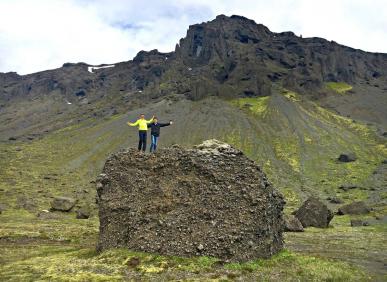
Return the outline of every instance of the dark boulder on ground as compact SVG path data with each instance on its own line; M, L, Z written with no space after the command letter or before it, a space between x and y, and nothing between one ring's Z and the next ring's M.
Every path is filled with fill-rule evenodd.
M328 197L327 199L330 203L335 204L342 204L343 202L340 198L336 197Z
M311 197L306 200L298 210L292 213L300 220L303 227L316 227L323 228L328 227L329 223L333 217L333 213L328 209L326 205L316 198Z
M97 201L99 205L100 231L98 249L102 250L114 247L125 247L132 250L152 252L167 255L191 256L198 255L211 256L233 261L243 261L261 257L268 257L283 249L282 233L284 225L282 214L284 203L282 195L270 184L265 175L255 162L249 159L240 151L227 144L214 140L209 140L192 149L186 149L175 146L159 150L154 155L140 154L134 149L125 150L113 155L106 161L103 171L97 182Z
M371 209L362 201L357 201L359 202L353 202L349 204L343 206L339 208L337 213L338 215L351 214L365 214L369 213Z
M352 162L356 160L357 158L355 154L356 153L342 153L338 158L339 161L342 162Z
M340 189L344 191L348 191L349 190L358 188L358 186L354 184L350 184L346 183L347 184L343 184L339 186L339 190Z
M285 217L284 215L285 227L285 231L288 232L303 232L304 230L302 225L300 221L293 215L286 215Z
M90 213L89 209L85 208L81 208L76 211L76 218L79 219L88 219L90 217Z
M76 204L76 200L72 198L68 197L55 197L51 204L51 210L56 211L62 211L67 212L71 210L75 205Z
M368 221L366 221L359 219L351 219L350 223L351 225L351 227L365 226L369 226L370 225Z

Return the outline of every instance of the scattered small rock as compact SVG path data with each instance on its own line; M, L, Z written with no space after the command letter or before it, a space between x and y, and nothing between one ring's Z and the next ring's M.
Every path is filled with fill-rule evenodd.
M344 191L348 191L349 190L358 188L358 186L354 184L343 184L339 186L339 190L340 189Z
M304 230L302 225L298 218L293 215L286 215L284 216L285 226L285 231L288 232L303 232Z
M17 205L16 203L17 208L28 210L30 211L35 209L36 208L36 204L35 203L32 199L28 198L25 196L21 196L17 198Z
M385 159L380 163L384 164L387 164L387 159Z
M135 268L139 265L141 261L140 258L136 257L132 257L131 259L127 261L127 266L131 268Z
M353 214L365 214L369 213L371 209L362 201L357 201L359 202L353 202L349 204L343 206L339 208L337 213L338 215Z
M83 208L76 210L76 218L79 219L88 219L90 216L90 211L87 209Z
M76 200L72 198L68 197L55 197L51 204L51 209L55 211L63 211L67 212L71 210L74 206L76 204Z
M344 153L340 154L340 156L338 158L339 161L342 162L352 162L356 160L357 158L355 154L355 153L350 152L352 153Z
M333 217L333 213L328 209L326 205L316 198L312 197L307 199L297 211L293 212L293 215L298 218L304 228L311 226L315 227L324 228L328 227L329 223Z
M201 244L200 243L197 247L198 251L202 251L204 248L205 247Z
M350 223L351 225L351 227L364 226L368 226L370 225L368 221L366 221L359 219L351 219Z
M16 141L17 139L17 137L12 136L11 138L10 136L8 140L12 141Z
M336 197L328 197L327 199L330 203L337 204L342 204L343 202L342 200Z

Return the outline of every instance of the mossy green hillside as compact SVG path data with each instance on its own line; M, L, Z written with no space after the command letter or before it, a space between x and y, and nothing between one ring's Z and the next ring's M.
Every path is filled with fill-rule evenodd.
M387 155L386 147L382 140L378 138L372 128L327 110L314 103L301 99L297 93L283 90L269 97L243 98L231 101L231 105L238 107L246 116L253 126L247 131L239 130L227 136L226 140L241 149L263 166L271 181L284 192L285 196L290 197L286 208L290 210L296 207L306 195L314 195L323 198L330 196L337 196L347 202L358 200L368 200L372 194L382 193L378 189L372 193L375 183L369 180L381 162ZM340 154L347 152L354 152L358 158L355 162L341 163L337 159ZM344 184L356 184L360 189L345 191L338 188Z
M337 93L341 94L345 94L348 91L352 90L353 87L350 85L344 82L327 82L326 85L328 89L332 90Z

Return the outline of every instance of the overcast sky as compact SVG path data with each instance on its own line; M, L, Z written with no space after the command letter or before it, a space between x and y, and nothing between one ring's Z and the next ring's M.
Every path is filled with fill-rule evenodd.
M184 37L189 25L211 20L218 14L232 15L236 14L245 16L265 25L271 30L277 32L290 30L304 37L322 37L346 45L368 51L387 53L387 0L326 0L322 1L304 0L240 0L236 1L222 0L104 0L62 0L0 0L0 72L14 71L23 74L60 67L64 62L85 62L90 64L113 63L132 59L138 51L156 49L167 52L172 51L180 38Z

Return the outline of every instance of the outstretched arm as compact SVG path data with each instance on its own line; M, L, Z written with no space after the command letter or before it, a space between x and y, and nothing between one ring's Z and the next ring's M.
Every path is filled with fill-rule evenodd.
M137 120L137 121L133 123L129 122L126 123L130 126L137 126L139 122L139 120Z
M168 126L173 124L173 122L171 121L167 123L159 123L160 127L163 127Z

